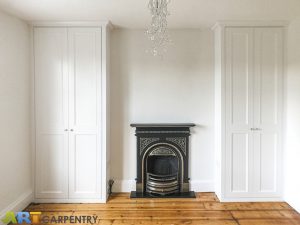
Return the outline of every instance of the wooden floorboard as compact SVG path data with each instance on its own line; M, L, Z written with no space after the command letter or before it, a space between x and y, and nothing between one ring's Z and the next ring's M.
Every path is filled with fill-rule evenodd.
M183 220L153 220L149 221L145 220L104 220L99 223L101 225L186 225L234 225L238 225L238 223L233 220L195 220L185 219Z
M300 223L300 221L299 220L291 219L257 219L250 219L246 220L239 220L238 223L240 225L299 225Z
M214 193L197 193L197 198L193 199L179 199L174 198L170 199L130 199L129 193L117 193L112 195L106 204L32 204L27 207L26 211L41 211L42 215L55 216L78 216L83 215L98 216L99 220L97 224L102 225L128 225L132 224L149 225L177 225L181 224L200 225L284 225L288 224L295 225L300 225L300 215L291 207L287 203L283 202L225 203L220 203L217 197Z
M234 218L237 219L300 219L300 217L298 213L292 210L284 210L286 211L280 210L274 211L270 210L268 211L262 210L260 211L233 211L231 212Z

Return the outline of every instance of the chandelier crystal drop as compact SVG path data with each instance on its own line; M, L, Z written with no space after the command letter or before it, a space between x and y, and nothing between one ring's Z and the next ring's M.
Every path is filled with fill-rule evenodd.
M170 3L170 0L150 0L148 6L150 10L151 14L151 22L149 27L146 33L151 43L151 48L147 51L149 52L155 56L159 55L163 55L163 54L167 49L167 45L171 43L167 27L167 16L170 16L169 12L167 8L169 3Z

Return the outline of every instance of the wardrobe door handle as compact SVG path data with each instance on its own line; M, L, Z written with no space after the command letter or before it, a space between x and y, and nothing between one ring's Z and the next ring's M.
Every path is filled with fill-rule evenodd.
M69 131L73 132L75 130L72 129Z
M250 128L251 131L261 131L263 129L259 128Z
M68 131L68 129L64 129L64 131Z

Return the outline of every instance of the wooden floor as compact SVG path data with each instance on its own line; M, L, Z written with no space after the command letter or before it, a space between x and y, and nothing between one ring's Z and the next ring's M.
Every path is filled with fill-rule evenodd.
M245 225L300 225L300 215L286 203L282 202L270 203L220 203L214 193L197 193L197 199L130 199L128 193L118 193L111 196L107 204L32 204L25 210L30 211L40 211L45 215L93 215L98 216L99 219L98 224L104 225L119 224L127 225L132 224L146 225L150 224L161 225L177 225L181 224L202 225L237 225L235 224Z

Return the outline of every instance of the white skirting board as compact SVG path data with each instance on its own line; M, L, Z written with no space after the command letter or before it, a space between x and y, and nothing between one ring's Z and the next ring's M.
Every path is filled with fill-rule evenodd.
M285 198L284 200L292 207L299 213L300 213L300 204L298 200L296 199L289 199Z
M115 180L114 184L113 185L112 192L128 192L135 191L135 189L136 181L134 180Z
M30 190L26 192L25 192L21 195L13 202L5 208L0 212L0 224L2 224L1 219L3 219L5 216L7 211L9 211L18 212L24 210L32 201L33 203L34 197L33 192L34 191Z
M192 180L190 183L190 189L191 191L200 192L214 192L214 181L209 181L211 180L206 181L196 180ZM128 192L135 191L136 186L135 188L136 183L135 180L115 180L115 182L113 186L113 192Z
M281 202L284 200L280 197L275 198L277 197L264 198L262 197L244 198L241 197L237 198L224 198L222 199L219 195L218 197L221 203L222 202Z
M57 199L54 198L50 199L36 199L35 198L34 203L46 203L50 204L55 203L62 204L66 203L67 204L73 203L74 204L79 204L88 203L86 204L95 203L106 203L106 199L100 199L102 198L96 199L97 198L93 199Z

